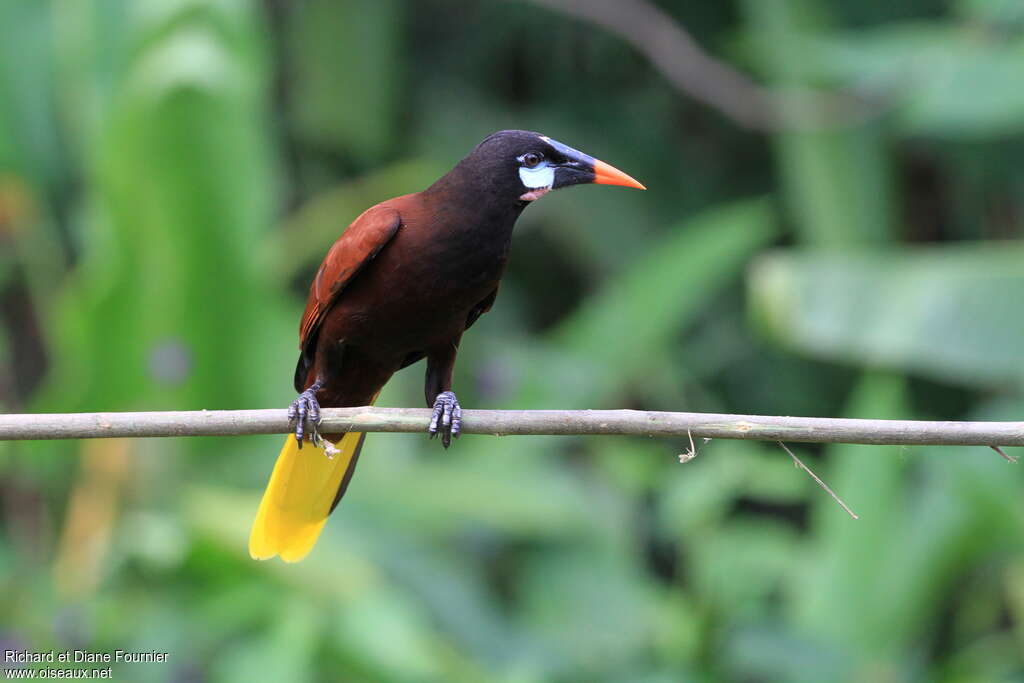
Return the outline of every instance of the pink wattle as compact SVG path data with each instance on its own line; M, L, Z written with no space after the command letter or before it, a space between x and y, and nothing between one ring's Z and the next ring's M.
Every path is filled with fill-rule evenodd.
M552 189L549 187L545 188L541 188L529 191L520 196L520 200L527 201L533 201L543 196L548 193Z

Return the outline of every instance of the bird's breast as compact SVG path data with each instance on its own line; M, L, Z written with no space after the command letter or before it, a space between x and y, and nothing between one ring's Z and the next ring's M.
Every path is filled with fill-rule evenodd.
M345 332L349 343L361 343L399 354L448 343L465 329L467 317L498 285L508 260L513 220L507 225L467 224L443 213L437 216L413 218L404 223L393 239L360 275L338 303L348 321Z

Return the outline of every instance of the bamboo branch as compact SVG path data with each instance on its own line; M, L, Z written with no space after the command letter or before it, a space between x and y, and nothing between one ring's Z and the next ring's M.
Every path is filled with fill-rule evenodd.
M468 410L463 412L462 433L471 434L514 435L628 435L654 437L704 438L823 443L849 443L883 445L945 445L1024 446L1024 422L952 422L873 420L638 411L628 410L528 410L524 411ZM0 415L0 440L30 440L126 437L227 436L254 434L283 434L293 431L284 409L257 410ZM425 433L431 416L428 409L356 407L323 409L320 430L326 434L354 431Z
M827 92L805 89L799 93L774 91L760 85L741 71L705 52L693 36L669 14L649 0L529 0L534 3L600 27L617 36L645 56L652 65L678 92L712 108L743 128L765 132L793 129L816 130L846 126L877 117L886 107L885 102L868 102L850 92Z
M708 55L689 32L663 10L646 0L531 0L537 4L597 25L620 37L645 56L677 90L713 108L743 127L758 130L775 130L779 122L772 95L733 67Z

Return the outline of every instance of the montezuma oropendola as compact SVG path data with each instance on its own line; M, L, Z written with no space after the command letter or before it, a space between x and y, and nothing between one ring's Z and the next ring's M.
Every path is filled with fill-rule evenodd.
M426 357L425 399L434 410L428 433L440 436L445 449L460 432L461 408L452 389L452 373L461 336L494 302L508 257L513 226L525 206L552 190L579 184L595 183L644 188L639 182L609 165L534 131L506 130L491 134L444 176L424 191L384 201L361 214L331 247L314 278L300 328L300 354L293 381L300 396L290 405L289 416L296 421L295 438L288 437L274 468L250 535L250 554L257 560L280 555L284 561L299 561L311 550L328 516L347 489L365 435L358 433L324 435L337 449L328 456L316 431L320 408L371 405L393 372ZM302 450L303 439L309 436L316 447Z

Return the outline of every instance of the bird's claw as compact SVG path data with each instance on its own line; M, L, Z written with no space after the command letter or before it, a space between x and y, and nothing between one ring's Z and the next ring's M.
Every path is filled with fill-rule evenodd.
M309 432L308 439L318 447L322 441L317 428L321 420L320 406L316 398L316 392L320 386L314 385L300 394L289 406L287 414L289 421L295 421L295 437L301 450L308 426Z
M458 438L461 432L461 407L455 394L449 390L441 393L436 397L428 431L432 439L440 434L443 447L448 448L453 437Z

